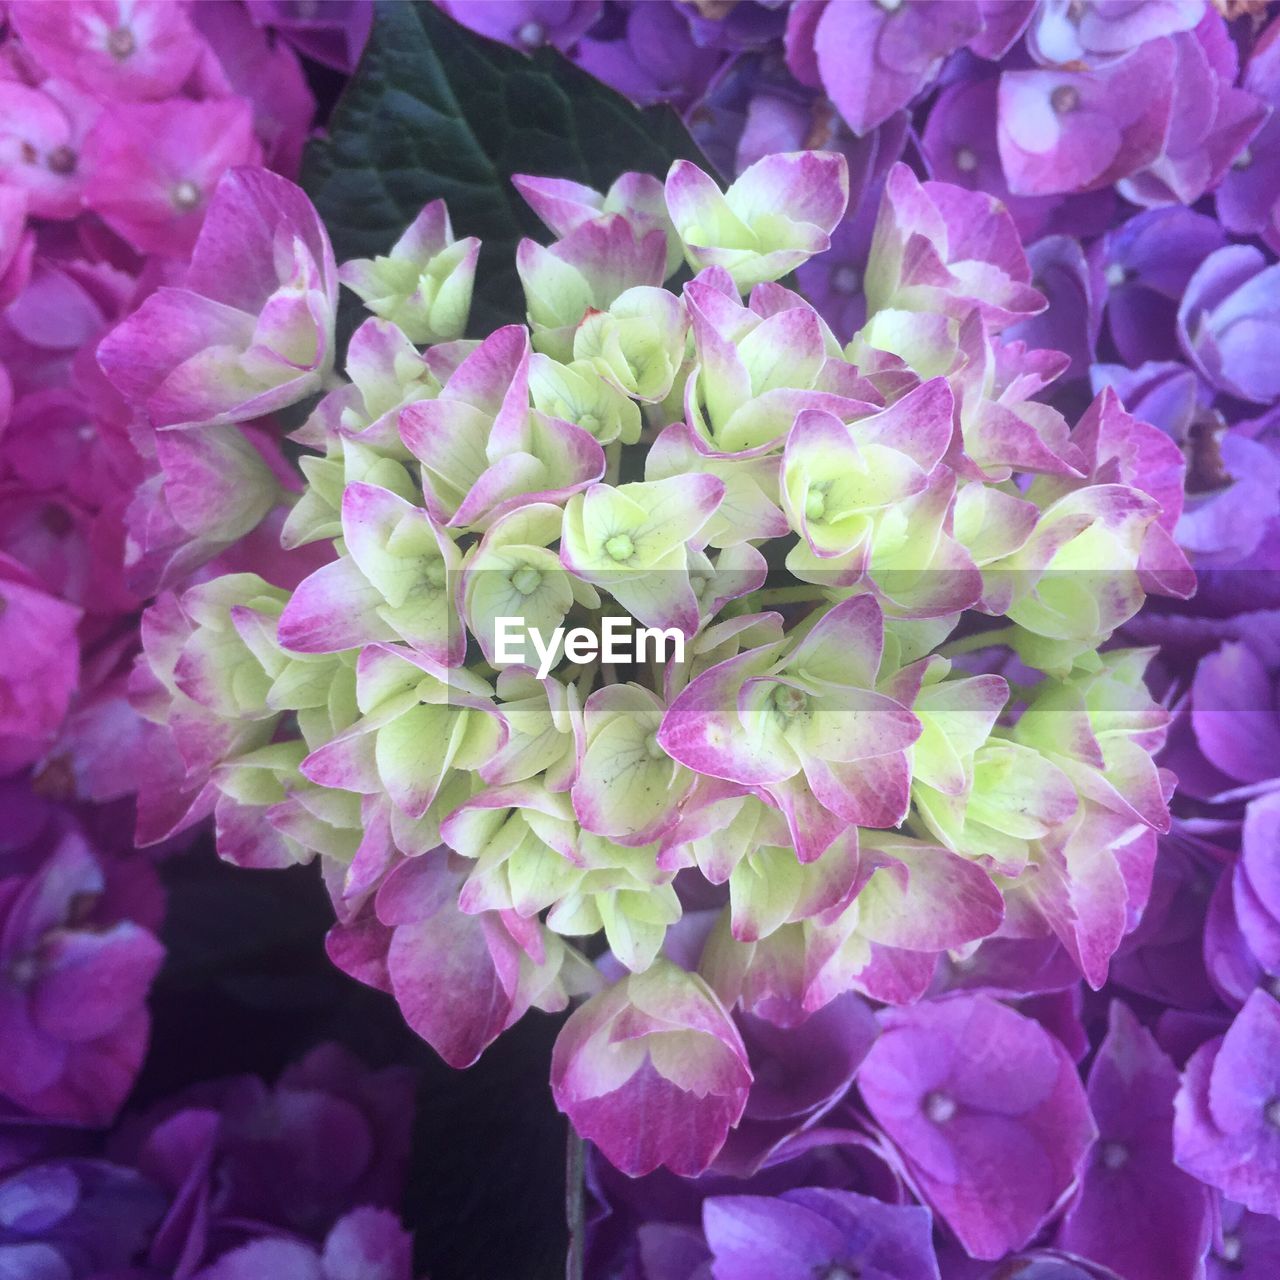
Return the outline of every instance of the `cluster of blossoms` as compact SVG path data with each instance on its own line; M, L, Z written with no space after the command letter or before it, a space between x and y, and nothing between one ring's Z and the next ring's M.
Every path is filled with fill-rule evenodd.
M0 599L0 775L34 767L45 791L102 803L131 793L137 757L124 748L141 732L124 699L122 677L137 641L137 612L162 579L189 569L182 500L159 495L165 448L135 424L96 366L93 352L104 333L154 289L181 276L218 179L231 166L259 163L295 175L316 108L300 58L267 21L289 35L289 5L190 4L159 0L55 3L15 0L4 8L0 47ZM304 23L299 37L309 53L341 65L332 22ZM220 550L240 536L234 515L228 517ZM351 12L368 26L368 5L354 5Z
M231 166L258 162L294 174L316 107L301 61L289 45L288 5L191 5L160 0L57 3L16 0L4 7L0 44L0 775L4 798L0 880L4 887L4 1099L43 1118L104 1124L117 1112L141 1064L147 1041L146 991L161 959L155 938L163 908L154 874L128 846L129 802L149 750L145 723L127 704L126 678L138 641L140 609L162 579L200 564L184 547L184 500L158 478L172 451L136 424L95 363L100 337L158 286L181 277L217 180ZM342 65L333 22L305 23L298 36L309 53ZM241 532L230 514L218 551L229 549ZM279 457L271 438L261 436L265 457Z
M15 0L0 7L0 1046L0 1274L41 1280L410 1280L410 1241L396 1217L405 1181L412 1082L406 1071L371 1073L332 1045L292 1067L273 1091L254 1078L215 1082L117 1124L149 1049L148 992L165 956L159 937L166 904L153 855L131 849L132 795L147 754L146 723L129 707L125 685L144 605L181 542L182 504L158 505L163 452L103 379L93 353L103 334L158 286L181 277L216 183L229 166L260 163L295 174L317 108L298 54L348 72L368 30L371 7L361 1L309 18L274 0L195 5L169 0ZM320 1159L324 1176L304 1178L301 1151Z
M442 205L429 205L386 257L336 267L321 225L297 188L264 172L233 170L219 187L183 287L158 290L99 347L106 376L160 435L247 460L232 487L251 493L256 458L240 445L247 422L324 392L298 430L304 486L281 529L288 554L323 560L291 590L242 572L163 595L146 616L136 705L172 735L174 769L140 795L143 828L161 837L213 812L222 855L246 866L282 866L319 856L338 914L330 952L342 968L395 994L410 1024L452 1064L467 1064L531 1006L552 1010L589 994L560 1032L551 1074L556 1100L617 1167L702 1172L743 1117L754 1074L731 1009L779 1028L802 1024L851 990L892 1005L913 1002L984 938L1057 952L1095 987L1146 902L1169 783L1153 762L1168 716L1142 685L1150 650L1100 648L1152 592L1185 597L1194 583L1171 534L1182 504L1182 454L1104 390L1074 426L1034 396L1067 362L1001 332L1044 307L1009 216L993 198L891 172L869 260L870 320L845 348L811 305L775 281L825 249L848 199L844 157L800 152L764 158L724 192L692 163L676 162L665 181L627 173L605 195L561 180L516 180L555 240L518 248L529 322L462 341L478 243L454 240ZM499 619L515 617L543 633L614 611L682 638L684 661L604 664L568 653L542 677L499 656ZM376 312L351 337L344 380L330 377L339 280ZM1071 1186L1073 1160L1047 1170L1017 1227L1028 1236ZM1085 1143L1092 1123L1072 1072L1060 1088Z
M286 1069L274 1087L253 1075L207 1081L124 1118L112 1132L94 1139L74 1130L35 1126L0 1114L0 1272L17 1280L361 1280L412 1280L411 1242L392 1209L401 1199L408 1162L408 1135L404 1122L413 1109L413 1075L401 1067L372 1072L340 1046L326 1043Z
M794 1088L765 1094L758 1115L796 1136L772 1150L753 1182L609 1183L600 1192L614 1216L600 1228L598 1270L663 1280L729 1275L809 1276L830 1267L973 1280L993 1273L944 1248L937 1263L902 1261L915 1210L897 1210L895 1235L885 1235L883 1209L851 1193L927 1201L964 1241L966 1230L938 1196L937 1177L966 1192L969 1223L990 1223L993 1203L1037 1182L1040 1158L1028 1147L999 1146L1008 1129L1008 1089L998 1082L954 1086L967 1134L936 1098L940 1057L989 1063L988 1030L937 1027L958 986L997 996L1048 1027L1076 1061L1093 1052L1087 1095L1101 1138L1081 1164L1080 1190L1055 1233L1035 1237L1073 1257L1039 1251L994 1270L1055 1280L1272 1277L1280 1268L1276 1031L1280 993L1280 808L1280 643L1277 580L1280 510L1275 344L1280 335L1280 28L1267 4L1039 2L819 3L443 5L460 21L517 46L548 42L640 102L672 101L725 173L742 172L765 151L817 145L844 152L856 177L849 212L832 234L832 251L798 269L800 287L842 339L866 323L875 288L867 258L882 189L904 154L920 174L998 196L1017 226L1048 309L1004 332L1071 357L1047 399L1069 413L1108 386L1184 453L1185 505L1171 532L1199 570L1200 590L1191 606L1148 608L1121 631L1127 642L1161 646L1149 675L1174 713L1162 762L1179 775L1180 788L1142 921L1120 946L1101 997L1081 998L1071 975L1039 955L989 941L912 1013L881 1014L877 1048L846 1050L845 1067L808 1092L803 1050L771 1038L751 1060ZM1007 1189L985 1184L997 1148L1011 1167ZM769 1240L802 1234L813 1245L782 1259ZM912 1042L901 1033L911 1021L934 1030ZM886 1082L901 1094L900 1110L885 1111Z
M0 1269L45 1276L408 1280L407 1243L389 1214L392 1184L351 1172L342 1195L301 1219L225 1134L256 1129L261 1085L206 1090L87 1159L29 1121L102 1126L119 1110L143 1056L161 902L146 856L117 851L120 809L51 806L48 795L118 805L139 786L139 843L174 840L211 816L224 857L255 868L318 860L335 907L332 960L397 999L410 1025L454 1065L467 1064L529 1008L568 1009L551 1070L556 1100L593 1144L588 1276L640 1280L1008 1280L1275 1280L1280 1259L1280 556L1276 343L1280 336L1280 27L1259 3L1092 0L520 0L440 4L462 23L524 49L549 42L639 103L674 102L730 188L682 161L666 179L627 173L606 192L538 177L516 180L552 241L519 246L527 323L463 341L479 247L430 204L385 257L337 265L322 224L292 176L314 105L291 51L346 69L369 29L367 5L11 2L0 70L0 772L15 825L0 834L0 1094L23 1118L0 1134ZM571 643L619 613L684 642L682 661L600 662ZM504 659L509 620L566 640L538 671ZM371 311L340 359L334 319L341 284ZM366 1153L372 1138L329 1109L321 1127ZM139 605L156 591L133 675Z

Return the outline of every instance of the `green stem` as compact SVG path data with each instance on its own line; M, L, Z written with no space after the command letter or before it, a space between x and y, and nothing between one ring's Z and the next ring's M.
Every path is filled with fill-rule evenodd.
M613 486L617 485L620 472L622 447L621 442L616 440L605 447L606 467L604 483Z
M979 632L943 644L936 652L942 657L950 657L998 646L1012 646L1018 630L1015 625Z
M566 1280L584 1280L585 1256L585 1143L569 1122L566 1156L566 1171L565 1205L569 1236L566 1266Z
M827 589L816 586L798 586L793 587L765 589L752 593L750 599L761 607L777 604L825 602L828 598L826 594Z

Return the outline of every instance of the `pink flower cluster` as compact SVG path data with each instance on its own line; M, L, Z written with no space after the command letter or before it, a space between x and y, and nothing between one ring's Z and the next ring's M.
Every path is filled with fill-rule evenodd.
M35 1115L90 1125L110 1121L133 1083L147 1046L146 992L159 963L160 890L142 856L129 850L130 803L152 750L146 724L129 705L126 688L144 602L164 575L188 575L211 555L228 550L244 530L215 458L185 458L187 485L162 485L162 469L176 470L174 442L158 439L103 377L95 352L104 335L157 289L182 277L220 177L233 165L266 165L295 174L316 107L299 56L240 5L141 0L16 1L5 6L0 55L0 774L4 795L0 854L5 960L3 1097ZM221 522L195 552L186 526L221 499ZM276 458L275 445L261 437L264 456Z
M231 166L264 163L293 174L315 107L297 56L232 4L189 5L158 0L46 3L18 1L8 6L8 32L0 52L0 419L0 574L5 605L0 621L0 770L36 766L54 787L88 800L106 801L134 790L138 765L124 748L139 733L122 701L119 675L129 656L138 608L156 584L157 543L180 538L183 502L152 499L158 449L150 430L137 431L125 404L101 376L92 353L107 330L158 286L181 275L219 177Z

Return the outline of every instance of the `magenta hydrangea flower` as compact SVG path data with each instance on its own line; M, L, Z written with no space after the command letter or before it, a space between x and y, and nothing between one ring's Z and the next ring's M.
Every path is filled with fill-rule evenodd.
M0 180L26 190L30 212L37 216L61 219L74 218L80 210L84 181L80 161L85 139L101 112L100 104L83 91L61 81L47 80L37 87L12 79L0 80Z
M588 1001L574 1012L557 1042L551 1076L556 1102L617 1166L632 1175L647 1173L662 1163L678 1173L696 1173L704 1169L744 1111L751 1074L740 1035L712 991L699 979L662 960Z
M8 773L36 761L50 745L65 714L79 679L79 646L76 631L81 611L47 593L33 574L9 556L0 556L0 597L4 603L0 621L0 719L0 773Z
M74 0L51 6L35 0L18 0L9 7L10 18L20 37L48 72L101 99L130 101L169 98L176 94L193 70L202 50L202 42L191 24L185 6L160 0Z
M118 105L101 116L86 139L81 162L87 175L83 196L85 203L138 252L185 258L192 250L217 183L228 168L258 163L261 152L254 134L253 110L248 100L235 97L219 100Z
M183 288L160 288L102 342L98 358L116 387L156 427L209 425L248 420L289 405L319 389L333 358L333 332L337 285L336 270L328 238L311 205L293 185L261 170L229 172L219 185L198 238ZM136 359L139 349L149 352L145 363Z

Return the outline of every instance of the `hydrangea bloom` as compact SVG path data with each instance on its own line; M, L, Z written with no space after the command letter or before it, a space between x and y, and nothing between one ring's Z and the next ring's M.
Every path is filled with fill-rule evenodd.
M147 1046L149 1021L144 1000L164 953L155 935L163 908L159 889L149 865L139 857L119 861L95 851L68 818L13 779L0 785L6 828L0 848L0 974L0 1020L6 1052L0 1065L0 1096L32 1115L70 1123L103 1124L113 1119L135 1079Z
M742 1116L752 1075L731 1008L791 1026L852 989L895 1003L925 992L941 955L1014 927L1017 936L1056 937L1095 986L1147 898L1154 834L1169 822L1152 753L1167 719L1140 684L1148 653L1092 654L1155 593L1186 594L1190 578L1168 531L1177 517L1181 458L1105 391L1074 428L1027 400L1061 365L1000 332L1043 306L1012 227L984 197L891 172L867 267L868 323L847 347L778 277L826 246L849 190L841 154L767 156L726 193L684 161L668 175L664 201L636 174L605 196L525 178L520 183L559 238L518 251L530 320L466 344L436 329L389 299L421 287L391 282L397 254L419 280L449 236L443 209L430 207L391 258L341 270L375 312L351 341L351 383L330 391L296 435L311 450L286 539L327 559L294 587L243 575L218 577L152 609L136 684L148 717L170 731L181 767L165 795L185 797L159 835L214 810L224 855L253 866L322 858L339 917L331 952L346 969L395 993L412 1025L451 1061L466 1064L531 1005L554 1009L602 984L579 948L601 932L619 970L565 1025L552 1069L557 1100L624 1170L704 1169ZM306 366L257 392L224 362L249 359L199 323L213 304L195 291L155 295L102 346L102 364L120 391L162 430L219 432L312 392L332 304L329 246L296 190L234 171L218 189L191 275L297 329ZM683 661L582 653L574 627L614 613L689 645ZM723 904L700 957L670 952L689 894L687 869ZM953 667L944 642L983 614L1006 617L1008 628L960 642L989 650L984 675ZM175 308L187 318L180 352L152 342L154 369L140 377L128 353ZM291 240L301 293L260 265L259 228ZM1004 1243L1022 1243L1065 1187L1072 1153L1045 1183L1045 1199ZM1011 647L1033 667L1015 704L1000 668ZM696 275L680 292L664 288L673 236ZM782 557L798 582L775 598L767 566ZM445 339L419 355L396 318ZM229 237L244 209L269 213L238 242ZM508 653L515 622L538 652ZM1066 744L1050 728L1066 713L1075 727Z
M0 1121L0 1263L14 1276L159 1280L177 1275L212 1280L248 1280L269 1274L282 1280L412 1280L411 1241L393 1210L404 1190L406 1144L404 1122L413 1107L410 1083L402 1070L374 1072L337 1044L323 1044L287 1069L273 1088L254 1075L212 1080L166 1098L145 1114L129 1116L103 1139L16 1126L9 1116ZM318 1168L299 1155L315 1152Z
M1256 1033L1228 1026L1280 977L1274 885L1276 758L1274 702L1277 521L1275 394L1263 356L1271 332L1280 187L1275 176L1280 28L1265 6L1178 1L1131 4L997 2L968 6L856 4L612 6L569 54L637 100L671 99L728 178L773 150L836 147L853 166L850 212L829 232L833 250L800 268L798 280L842 341L866 324L864 280L878 288L868 248L879 193L909 125L923 145L915 173L1000 199L1026 245L1027 275L963 272L974 302L997 283L1029 286L1049 299L1045 314L1018 316L990 350L946 319L956 282L934 294L933 314L879 317L854 359L873 382L869 345L951 383L966 453L987 476L986 493L961 483L952 528L962 527L963 500L1014 518L1038 519L1002 499L1074 502L1072 472L1141 489L1162 506L1134 561L1125 514L1101 511L1082 547L1105 535L1116 562L1181 592L1174 540L1204 571L1199 599L1185 611L1147 610L1119 625L1128 642L1163 646L1133 657L1175 713L1168 727L1146 696L1118 738L1086 714L1098 753L1063 752L1055 696L1004 741L959 753L1003 803L977 804L912 779L912 809L929 815L929 837L966 858L996 850L1000 878L1045 837L1015 832L1019 819L1059 822L1073 790L1126 772L1115 754L1127 740L1149 761L1100 812L1089 798L1037 878L1004 883L1001 933L978 946L948 943L933 975L879 974L873 994L986 988L1047 1022L1075 1054L1097 1048L1089 1094L1103 1137L1084 1162L1082 1189L1055 1241L980 1264L951 1242L939 1248L947 1280L1041 1277L1268 1275L1280 1265L1270 1218L1221 1197L1235 1139L1211 1116L1172 1143L1168 1096L1185 1063L1184 1098L1204 1092L1200 1045ZM1040 626L1037 640L1017 636L1020 658L1051 667L1085 657L1068 634L1077 615L1100 619L1128 594L1120 579L1072 595L1071 559L1040 538L979 554L961 537L983 575L983 603ZM702 970L731 979L722 994L793 1021L796 993L815 989L799 945L773 940L813 924L768 929L793 899L755 903L757 877L701 848L679 862L728 879L730 923L770 964L743 980L720 933L705 944ZM657 1208L646 1189L633 1199L640 1226L627 1262L642 1277L705 1276L712 1258L697 1214ZM705 455L725 482L723 424L742 402L736 389L718 409L707 400L701 374L680 434L667 439L665 457ZM1178 451L1139 429L1118 449L1066 431L1089 395L1109 387ZM845 1163L843 1141L830 1129L814 1138L815 1165L838 1186L895 1198L891 1183ZM953 234L944 217L918 223L916 290L937 288ZM1082 1026L1071 966L1099 982L1116 947L1108 982L1111 1034L1091 1005ZM773 1151L755 1181L728 1194L775 1195L795 1164ZM1148 765L1167 731L1162 761L1185 780L1155 867L1156 830L1167 825L1168 779ZM1218 1100L1237 1087L1242 1058L1209 1050ZM967 674L1027 681L1025 665L996 663L958 654ZM687 288L700 361L709 353L710 306ZM1053 941L1028 935L1025 893L1059 925ZM1157 1204L1151 1231L1133 1232L1115 1202ZM1035 802L1008 813L1011 776L1037 778ZM1021 553L1017 570L994 591L988 560ZM765 529L753 473L741 527ZM1042 476L994 498L1002 467ZM1066 352L1068 368L1026 349L1010 356L1011 339ZM999 697L966 703L975 725L986 707L1003 735ZM778 504L790 520L800 473L794 463ZM1205 1232L1204 1196L1187 1174L1208 1180L1212 1238ZM830 391L829 385L798 378L788 392ZM969 360L969 377L957 377L946 355ZM633 1201L615 1190L606 1199L621 1213ZM726 1194L704 1177L692 1195ZM913 745L913 770L928 769L926 752ZM765 426L733 446L768 442ZM766 632L741 648L762 649L776 637ZM729 522L712 515L719 546ZM645 43L646 19L665 39ZM1130 1004L1152 1037L1120 1009ZM910 183L894 184L900 211ZM856 899L871 905L876 879Z

